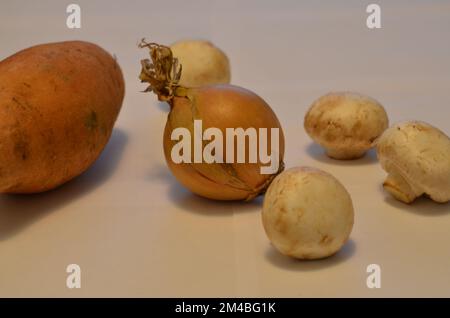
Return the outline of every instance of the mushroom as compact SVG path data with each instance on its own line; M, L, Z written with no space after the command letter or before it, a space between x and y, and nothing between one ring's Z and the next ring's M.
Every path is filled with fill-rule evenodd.
M353 226L354 218L353 206L350 195L339 181L330 174L315 168L305 167L297 167L284 171L275 178L266 192L263 205L262 220L266 234L276 249L285 255L300 259L317 259L327 257L336 253L345 243L348 239Z
M197 87L215 84L226 84L230 83L230 68L229 61L225 53L208 41L198 40L185 40L174 43L170 46L174 57L176 57L182 66L182 73L179 85L186 87Z
M313 140L323 147L324 147L328 156L335 159L356 159L362 156L373 146L373 142L388 126L388 117L382 105L375 100L369 97L355 93L343 92L336 92L327 94L321 97L312 104L304 119L304 126L306 131Z
M427 123L418 121L411 121L396 124L385 131L376 143L377 155L382 168L389 174L382 186L397 199L406 203L411 203L416 198L424 194L428 195L434 201L443 203L450 200L450 138L438 129Z

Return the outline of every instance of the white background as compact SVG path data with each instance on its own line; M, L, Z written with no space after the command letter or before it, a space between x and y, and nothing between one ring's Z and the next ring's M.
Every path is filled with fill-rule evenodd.
M65 9L69 1L0 1L0 60L33 44L74 39L93 41L116 55L124 73L127 91L122 110L110 141L100 159L82 176L56 190L44 194L24 196L0 196L0 296L288 296L450 296L450 206L421 199L410 206L391 199L380 187L385 175L372 152L358 161L335 161L324 156L321 149L311 143L303 128L303 116L313 100L330 91L351 90L372 96L384 104L392 123L402 120L418 119L427 121L450 135L450 1L376 1L382 7L382 30L366 29L366 1L76 1L82 7L82 29L67 30ZM265 235L260 220L261 198L250 203L209 201L193 195L179 185L166 167L162 150L162 135L168 108L152 95L139 92L146 87L137 80L140 69L139 59L146 57L147 52L136 47L142 37L165 44L186 38L209 39L226 52L232 64L232 83L252 90L264 98L276 112L283 126L286 138L286 166L309 165L324 169L338 178L351 193L355 209L355 223L350 241L339 254L325 260L301 262L281 256L272 248ZM80 264L82 271L82 289L66 289L66 266L71 263ZM382 289L366 288L366 266L372 263L380 264L382 271Z

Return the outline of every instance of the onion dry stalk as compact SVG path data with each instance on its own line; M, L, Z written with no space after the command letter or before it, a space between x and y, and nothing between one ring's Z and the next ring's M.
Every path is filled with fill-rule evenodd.
M182 68L169 47L153 43L148 43L143 40L138 47L150 49L150 59L141 60L142 69L139 77L141 81L149 84L145 91L155 93L160 101L166 101L170 106L170 111L165 128L163 142L165 158L170 169L179 182L196 194L207 198L219 200L251 200L265 191L275 176L284 170L283 158L284 154L284 135L280 124L275 114L267 103L257 95L247 89L227 84L221 84L192 88L180 86L179 81L181 76ZM261 157L252 163L246 162L238 164L236 159L231 163L227 161L208 163L204 162L198 163L193 159L189 162L175 163L171 155L172 148L179 142L171 139L172 131L177 128L184 128L189 130L191 138L191 145L195 144L194 137L194 124L196 120L201 120L204 131L210 128L218 128L225 137L227 128L241 128L245 130L253 127L258 133L258 141L261 137L260 128L267 128L267 141L271 140L272 128L278 131L278 149L274 148L272 152L272 142L267 144L267 154L277 153L277 170L270 174L261 174L261 167L267 166L267 162L261 162ZM249 158L250 151L249 142L245 142L245 158ZM234 156L239 151L235 142L234 147ZM210 142L202 139L202 148ZM223 146L223 158L226 158L226 147ZM194 151L191 152L193 158Z

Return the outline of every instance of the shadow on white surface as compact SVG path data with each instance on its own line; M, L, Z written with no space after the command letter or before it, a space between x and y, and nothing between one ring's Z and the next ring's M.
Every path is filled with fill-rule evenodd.
M168 103L167 102L157 101L158 109L164 112L165 113L169 113L170 109L170 107Z
M370 149L364 156L358 159L350 160L341 160L333 159L329 157L325 154L324 148L319 145L315 143L311 142L306 148L306 152L313 158L318 161L329 164L340 165L344 166L357 165L368 165L377 163L377 158L376 153L374 149Z
M396 209L405 211L419 215L429 217L436 217L450 214L450 202L444 203L438 203L433 201L425 196L420 197L410 204L403 203L397 200L388 194L385 194L385 202Z
M81 175L56 189L46 192L38 194L28 194L0 195L0 241L11 237L23 230L29 225L50 213L55 212L61 207L79 198L93 190L104 183L113 173L120 160L122 154L127 140L127 136L122 130L114 129L107 145L100 156L90 168Z
M349 239L342 249L335 254L327 258L316 260L300 260L296 259L283 255L276 250L272 245L269 245L265 254L265 258L273 265L284 270L293 271L314 271L323 269L331 267L339 264L345 261L353 256L356 250L356 245L352 239Z
M168 185L168 201L179 207L184 211L204 216L213 217L230 216L234 213L257 212L262 209L263 195L260 196L249 202L239 201L220 201L204 198L193 193L180 184L172 174L166 165L160 164L153 169L148 176L148 179L152 182L158 180Z
M191 213L204 216L224 216L231 215L234 213L243 213L252 212L256 213L261 211L263 196L260 196L249 202L241 201L218 201L204 198L192 193L174 180L169 189L169 200L180 207L185 211Z
M249 202L239 201L220 201L207 199L193 193L180 184L171 173L169 169L166 165L160 164L149 173L148 178L151 182L158 180L168 185L167 195L169 201L181 208L184 211L205 216L222 216L231 215L235 212L239 213L246 212L256 212L261 211L262 207L263 196L262 195Z

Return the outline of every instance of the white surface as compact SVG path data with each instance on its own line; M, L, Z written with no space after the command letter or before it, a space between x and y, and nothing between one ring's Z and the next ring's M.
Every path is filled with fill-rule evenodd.
M391 122L410 119L424 120L450 134L450 40L450 1L376 1L382 6L382 30L370 30L365 27L367 1L307 1L206 1L77 1L82 7L82 30L68 30L65 25L65 3L60 1L1 1L0 6L0 59L33 44L72 39L88 40L99 44L116 55L124 73L127 93L112 139L99 160L81 177L52 192L29 196L0 196L0 296L293 296L450 296L450 204L439 205L423 198L410 206L394 201L380 187L385 175L372 153L358 161L342 162L326 158L318 147L312 144L303 129L303 115L312 101L329 90L351 90L367 94L379 100L387 109ZM228 54L232 67L232 83L255 91L273 107L283 125L286 138L286 166L309 165L326 170L339 179L351 193L355 209L355 223L350 241L338 255L322 261L297 262L279 255L270 245L263 231L260 218L261 198L250 203L223 203L200 199L179 186L166 167L162 150L162 134L168 109L149 94L139 93L145 87L136 79L140 69L139 60L147 54L135 45L143 36L166 45L183 38L203 38L211 40ZM366 266L372 263L381 264L383 288L375 290L366 288ZM66 265L78 263L82 270L82 289L66 289Z

